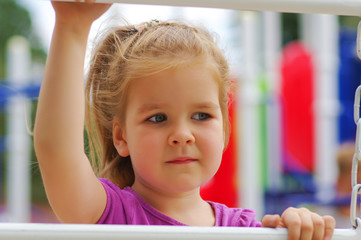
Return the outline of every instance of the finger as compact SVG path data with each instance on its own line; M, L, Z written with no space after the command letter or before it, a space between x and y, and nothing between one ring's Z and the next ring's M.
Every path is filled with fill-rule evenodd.
M324 239L325 227L325 222L323 218L319 215L315 213L311 213L311 216L313 224L313 240L322 240Z
M265 215L262 220L262 227L268 227L272 228L281 227L279 226L281 219L282 218L278 215Z
M301 218L295 208L289 208L285 210L281 217L283 223L288 230L288 240L296 240L300 239L301 233Z
M326 240L330 240L332 238L334 230L336 223L335 219L331 216L323 216L323 218L325 226L324 231L325 231L324 238Z
M314 214L309 211L309 210L304 208L300 208L299 211L299 215L301 219L300 231L301 236L300 237L301 240L311 240L313 236L314 228L312 216Z

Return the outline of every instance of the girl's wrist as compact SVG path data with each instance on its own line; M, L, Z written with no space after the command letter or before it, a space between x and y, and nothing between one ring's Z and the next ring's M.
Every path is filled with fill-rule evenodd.
M87 38L91 27L91 23L76 23L65 21L59 20L57 19L55 24L55 28L65 34L68 33L75 35L73 36L78 36L82 38Z
M79 54L78 50L86 52L85 51L87 43L89 32L84 29L82 29L78 31L74 28L70 28L66 26L60 24L56 24L54 29L53 36L54 40L58 45L60 41L64 44L62 45L67 47L65 48L76 50Z

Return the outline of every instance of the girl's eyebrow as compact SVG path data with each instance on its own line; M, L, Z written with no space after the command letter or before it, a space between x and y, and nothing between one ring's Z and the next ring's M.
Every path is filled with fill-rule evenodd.
M151 103L147 103L145 104L144 104L140 107L138 108L137 112L140 114L150 111L154 110L161 109L167 106L167 104L161 104Z
M163 109L170 106L167 104L148 103L144 104L138 108L137 113L140 114L145 113L151 111ZM220 108L219 104L217 104L213 102L201 102L193 104L192 105L193 108L202 109L218 109Z
M197 103L193 105L195 108L208 109L218 109L220 108L219 104L217 104L213 102L200 102L202 103Z

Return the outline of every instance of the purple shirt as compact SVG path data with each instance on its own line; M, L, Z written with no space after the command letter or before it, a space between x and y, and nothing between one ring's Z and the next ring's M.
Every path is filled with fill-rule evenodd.
M107 202L106 207L101 217L98 222L98 224L113 224L136 225L167 225L186 226L185 224L181 223L170 217L160 212L154 208L138 195L132 188L128 187L121 189L110 181L102 178L100 180L103 185L107 195ZM260 227L261 223L253 218L256 216L254 211L248 209L230 208L222 204L211 202L209 202L213 209L215 214L215 226L255 227Z

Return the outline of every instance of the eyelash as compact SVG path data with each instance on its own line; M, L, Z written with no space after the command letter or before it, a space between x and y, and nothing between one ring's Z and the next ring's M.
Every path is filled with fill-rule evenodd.
M197 120L202 121L208 120L211 116L211 115L206 113L200 112L201 113L197 113L193 115L192 119L193 119ZM197 115L199 116L198 119L197 119L193 116L196 116ZM204 117L201 117L202 116Z
M164 114L156 114L152 116L147 119L147 121L149 121L155 123L159 123L164 121L167 120L167 116ZM157 117L161 117L164 118L160 120L162 121L157 121Z
M147 121L149 121L153 123L159 123L163 122L167 120L167 116L164 114L156 114L152 116L148 118L147 117ZM192 117L192 119L199 121L203 121L208 120L211 116L211 115L207 113L199 112L200 113L195 113ZM159 118L160 116L160 120ZM195 117L196 116L198 117Z

